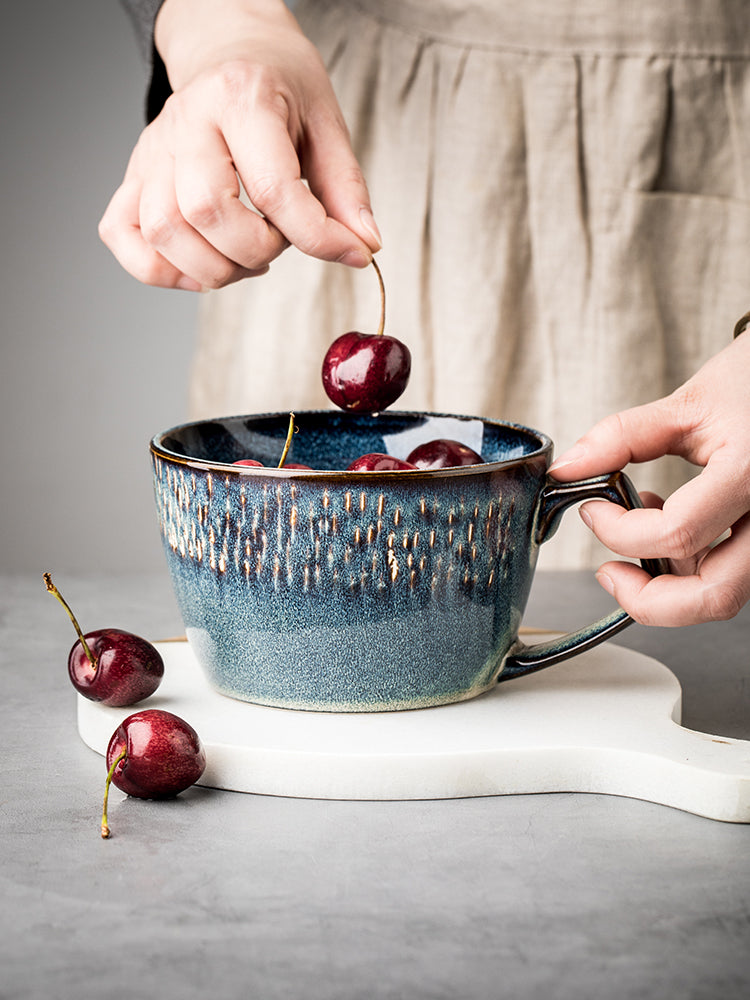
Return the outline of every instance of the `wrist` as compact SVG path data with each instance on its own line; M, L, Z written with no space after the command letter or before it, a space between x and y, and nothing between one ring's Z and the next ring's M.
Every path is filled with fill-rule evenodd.
M181 89L202 71L221 62L242 56L249 44L257 47L274 38L289 34L303 37L295 19L283 0L165 0L157 15L154 28L154 44L166 68L172 90Z

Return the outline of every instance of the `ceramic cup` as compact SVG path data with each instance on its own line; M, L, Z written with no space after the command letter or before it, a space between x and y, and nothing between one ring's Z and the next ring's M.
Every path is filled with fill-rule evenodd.
M186 424L157 435L151 442L156 501L167 561L189 641L214 688L233 698L281 708L344 712L400 710L440 705L477 696L501 681L558 662L613 635L631 621L621 609L574 634L527 647L517 638L541 543L552 535L565 508L587 498L605 498L627 507L639 505L636 492L623 473L562 485L547 477L553 442L539 431L493 420L437 414L392 412L362 416L333 410L296 413L297 430L288 460L313 466L313 472L277 468L289 421L289 413L243 416ZM483 464L439 471L345 472L347 465L361 454L378 450L404 458L417 444L437 438L458 439L483 455ZM257 458L265 468L232 465L240 458ZM653 574L664 567L643 562Z

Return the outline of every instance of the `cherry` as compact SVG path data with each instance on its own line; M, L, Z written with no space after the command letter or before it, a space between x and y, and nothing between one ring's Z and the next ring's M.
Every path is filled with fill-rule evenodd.
M164 664L161 656L153 645L135 634L115 628L100 629L84 635L72 611L53 582L49 573L44 573L43 578L48 592L52 593L66 610L78 635L78 640L71 649L68 658L68 670L70 678L77 691L90 700L114 707L133 705L154 693L161 683L164 671Z
M289 451L293 435L297 430L294 426L294 413L290 411L290 417L286 440L280 460L277 467L282 468L304 470L311 470L310 466L298 463L286 463L286 458ZM240 459L231 464L239 466L263 467L263 463L254 459Z
M381 271L373 258L372 263L377 275L380 287L381 314L378 331L374 335L351 331L340 336L329 347L322 364L322 380L325 391L334 404L345 410L354 411L379 412L387 408L403 393L409 378L411 367L411 355L409 349L397 338L384 334L385 316L385 292Z
M483 463L481 456L467 445L451 439L436 439L419 445L408 455L407 460L418 468L423 469L438 469L471 465Z
M416 469L415 465L387 454L379 453L368 453L357 458L348 466L347 471L389 471L412 470Z
M179 717L167 711L152 709L137 712L127 717L111 736L106 753L107 773L100 834L106 839L110 836L107 814L108 797L111 782L130 796L148 799L162 799L174 797L199 779L205 770L206 758L199 736L189 724Z

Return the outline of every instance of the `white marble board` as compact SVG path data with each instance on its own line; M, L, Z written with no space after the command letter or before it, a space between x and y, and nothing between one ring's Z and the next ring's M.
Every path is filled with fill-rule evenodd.
M207 768L199 784L234 791L306 798L390 800L444 798L567 791L602 793L643 799L718 820L750 823L750 742L691 731L679 726L681 690L675 675L660 662L609 642L554 667L501 684L489 693L464 703L414 711L358 714L300 712L258 706L224 697L209 686L186 641L156 643L165 661L165 678L157 693L135 708L108 708L78 697L78 728L83 741L102 755L118 723L137 708L162 708L183 717L199 732L207 753Z

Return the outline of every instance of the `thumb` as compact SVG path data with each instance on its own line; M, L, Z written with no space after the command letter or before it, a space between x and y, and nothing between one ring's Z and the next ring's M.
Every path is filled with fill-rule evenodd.
M314 127L308 126L308 143L304 157L305 175L313 193L324 206L328 215L352 231L375 253L382 247L382 239L373 215L369 194L362 170L352 150L347 129L343 121L337 116L318 121Z
M665 455L681 453L680 443L684 438L686 430L677 419L677 412L667 397L659 400L610 415L599 422L570 448L556 459L550 467L550 474L562 481L588 477L620 469L632 462L646 462Z

